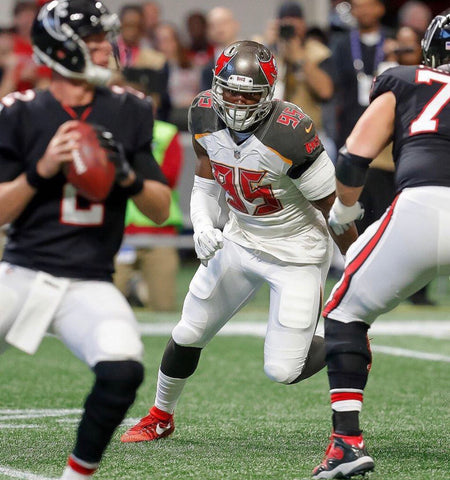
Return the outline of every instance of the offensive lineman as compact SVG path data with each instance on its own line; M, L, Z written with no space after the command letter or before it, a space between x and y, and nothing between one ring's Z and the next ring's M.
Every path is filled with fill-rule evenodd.
M347 478L373 470L374 464L365 447L359 424L359 415L371 360L367 331L374 320L381 314L390 310L437 276L450 274L450 107L450 14L434 17L421 41L425 66L401 66L390 69L376 79L371 96L371 104L356 125L338 159L336 170L338 196L330 213L330 224L339 233L346 229L348 224L361 215L361 207L357 201L363 186L368 165L392 139L398 194L384 215L369 227L348 250L344 275L334 288L324 309L327 362L333 418L333 433L323 462L313 470L313 479Z
M188 377L194 373L202 350L231 317L247 303L265 281L270 285L270 310L264 350L264 371L271 380L285 384L294 384L320 370L324 363L323 338L315 335L323 287L330 261L331 238L328 233L326 219L335 197L334 168L317 135L311 119L295 104L271 99L277 72L272 53L264 46L252 41L242 41L229 45L220 56L215 67L212 89L199 94L190 108L189 121L195 151L198 157L191 201L191 213L196 253L202 263L194 276L184 303L181 320L174 329L160 366L155 404L145 418L121 436L123 442L149 441L167 436L174 431L173 412ZM218 198L222 187L225 191L231 214L223 232L216 227L219 214ZM343 254L357 235L353 226L336 238Z
M108 82L111 72L106 68L113 49L105 35L114 31L117 17L110 14L99 0L55 0L42 7L33 26L32 37L35 54L54 71L48 90L11 94L3 99L0 116L0 225L10 223L8 238L0 268L0 349L6 347L4 339L30 353L36 349L47 328L51 329L71 351L91 368L95 376L95 383L85 403L75 445L61 479L78 480L91 478L116 428L124 417L143 378L142 346L136 320L125 299L112 284L113 258L121 243L127 198L132 197L139 209L157 223L162 223L169 215L170 191L151 153L153 119L151 103L123 91L99 86ZM78 134L72 130L78 119L102 126L113 134L113 139L109 138L109 155L116 165L116 185L103 203L91 203L78 195L62 174L62 166L73 160L72 150L78 147Z

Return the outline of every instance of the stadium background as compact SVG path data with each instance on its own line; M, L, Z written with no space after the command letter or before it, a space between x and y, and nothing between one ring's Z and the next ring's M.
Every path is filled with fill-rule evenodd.
M215 6L222 5L229 7L234 11L241 22L241 36L245 37L260 33L269 19L275 16L277 8L283 1L280 0L227 0L160 0L159 3L162 9L162 18L173 22L181 27L184 23L187 13L193 10L200 10L205 12ZM326 27L328 20L327 13L332 0L298 0L304 8L305 16L308 24ZM0 0L0 28L10 24L12 17L11 13L15 0ZM387 23L394 23L397 10L407 0L386 0L387 13L386 17ZM113 11L117 11L123 5L127 3L143 3L143 0L105 0L105 4ZM436 14L449 6L448 1L442 0L428 0L427 3L433 11Z

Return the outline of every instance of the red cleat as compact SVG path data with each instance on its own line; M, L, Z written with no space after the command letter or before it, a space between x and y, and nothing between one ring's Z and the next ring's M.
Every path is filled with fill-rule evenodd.
M174 416L153 406L150 410L148 415L144 417L134 426L125 432L121 437L121 442L126 443L149 441L157 440L169 436L174 431L175 427L173 417Z

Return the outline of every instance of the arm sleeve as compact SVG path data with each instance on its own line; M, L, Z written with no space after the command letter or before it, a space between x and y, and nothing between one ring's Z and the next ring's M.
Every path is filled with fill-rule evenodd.
M217 225L220 214L220 208L218 202L221 188L214 179L212 180L195 175L190 204L191 218L193 226L194 232L199 232L203 230L205 226L213 226Z
M327 153L323 151L311 166L298 178L291 180L301 192L308 201L315 201L324 198L334 192L336 187L335 182L335 169L333 164Z

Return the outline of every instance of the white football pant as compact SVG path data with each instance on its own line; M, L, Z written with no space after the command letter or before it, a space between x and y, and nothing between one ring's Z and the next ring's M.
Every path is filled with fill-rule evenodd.
M249 301L265 281L270 286L270 303L269 316L264 348L264 368L266 375L274 381L289 384L301 374L316 327L321 307L321 296L330 260L329 255L324 263L318 265L310 264L288 264L268 254L247 249L225 238L223 248L217 251L206 267L201 265L192 280L184 303L181 320L173 330L172 335L175 342L183 346L204 347L228 321L237 312Z
M132 311L125 298L113 284L105 281L81 281L70 279L68 288L61 300L50 324L49 331L57 335L75 355L91 367L101 361L142 360L143 350L137 322ZM0 262L0 352L7 347L5 337L24 304L37 273L36 271Z
M329 318L343 322L362 321L370 324L381 314L390 310L428 283L437 276L450 274L450 188L427 186L406 189L402 192L379 220L368 227L347 252L344 275L335 286L325 306L324 313Z

